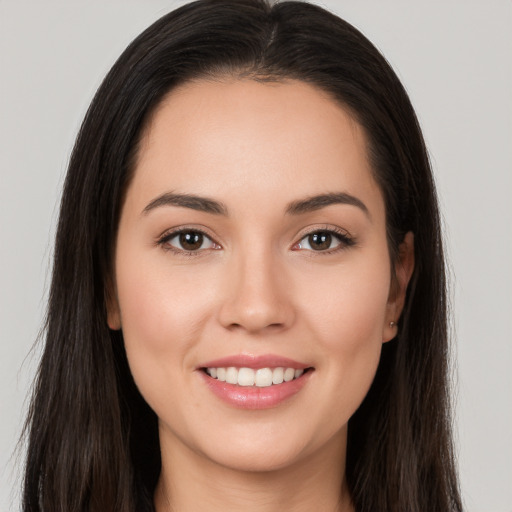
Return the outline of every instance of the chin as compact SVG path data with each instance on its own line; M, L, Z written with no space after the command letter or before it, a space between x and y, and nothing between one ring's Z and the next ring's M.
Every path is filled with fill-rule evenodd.
M267 473L286 469L296 465L307 457L298 449L278 450L274 448L270 450L255 450L255 448L245 451L235 449L222 453L206 454L211 461L229 470L245 473Z
M231 433L221 442L212 442L201 451L205 457L217 464L231 470L252 473L261 473L277 471L299 467L310 462L317 457L324 461L326 451L331 455L338 450L340 457L344 456L345 437L346 431L342 429L333 435L329 432L318 432L314 433L303 431L300 436L298 432L291 432L287 429L276 432L275 429L255 429L243 436Z

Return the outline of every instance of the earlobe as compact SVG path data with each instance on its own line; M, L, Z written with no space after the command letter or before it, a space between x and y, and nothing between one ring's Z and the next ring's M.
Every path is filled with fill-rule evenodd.
M121 324L119 310L116 303L116 306L115 311L111 309L111 306L107 307L107 321L108 327L112 330L117 330L121 329Z
M113 291L113 286L109 283L106 288L105 295L105 300L107 312L107 321L108 327L112 330L117 330L121 329L121 318L119 305L116 294Z
M383 342L387 342L396 336L398 327L397 325L404 306L407 290L414 268L415 261L414 244L414 234L408 231L399 247L398 256L394 269L394 278L391 287L387 306L386 323L383 330Z

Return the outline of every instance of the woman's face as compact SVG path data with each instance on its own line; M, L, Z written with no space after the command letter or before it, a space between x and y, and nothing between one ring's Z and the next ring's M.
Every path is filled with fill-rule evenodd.
M301 461L344 457L347 422L367 393L376 371L382 344L396 334L389 322L398 320L409 270L397 267L399 287L392 286L383 198L368 164L364 132L348 113L320 90L300 82L262 83L232 80L191 82L171 92L155 113L143 137L134 174L121 213L115 256L115 302L109 306L109 326L122 329L130 367L140 392L158 416L162 448L243 470L279 469Z

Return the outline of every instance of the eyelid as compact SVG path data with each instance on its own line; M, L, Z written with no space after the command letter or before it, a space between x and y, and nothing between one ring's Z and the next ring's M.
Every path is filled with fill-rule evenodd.
M216 237L212 236L207 229L202 226L194 225L183 225L168 229L156 238L155 245L161 246L163 249L171 251L178 255L191 256L200 256L212 250L218 250L223 248L221 244L217 242ZM317 225L304 228L296 237L291 249L304 251L321 255L328 255L348 248L355 245L358 241L348 231L337 226L329 225ZM168 241L184 232L196 232L201 234L218 247L212 248L190 251L180 249L168 244ZM332 249L322 250L316 251L312 249L296 248L303 239L313 234L322 232L331 234L340 241L339 245Z
M296 241L292 246L292 250L301 250L320 255L328 255L346 249L355 245L356 243L356 238L349 233L348 231L337 226L327 225L311 226L297 236ZM312 249L307 249L301 248L293 249L298 246L299 246L300 242L307 237L316 233L329 233L339 240L340 244L332 249L315 251Z
M296 236L296 238L302 238L312 233L321 231L330 232L344 236L348 238L354 238L349 231L336 225L322 223L320 224L313 224L302 228Z
M205 252L222 248L221 244L204 228L196 225L187 225L183 226L180 226L168 229L158 236L155 242L155 245L160 246L165 250L171 251L178 255L191 256L199 256L204 254ZM169 244L168 242L179 235L187 232L194 232L199 233L209 240L218 247L191 251L187 251L186 249L180 249Z

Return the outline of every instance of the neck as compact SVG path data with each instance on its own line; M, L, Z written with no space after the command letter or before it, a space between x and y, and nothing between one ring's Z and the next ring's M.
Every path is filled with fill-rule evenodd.
M186 446L178 442L165 443L165 436L161 436L162 462L162 470L155 494L155 506L157 512L180 512L242 510L246 512L274 512L280 510L291 512L304 512L314 510L320 510L328 512L354 512L346 484L344 467L345 463L346 435L341 438L333 438L332 442L313 454L308 455L284 468L267 471L244 471L223 466L191 450Z

